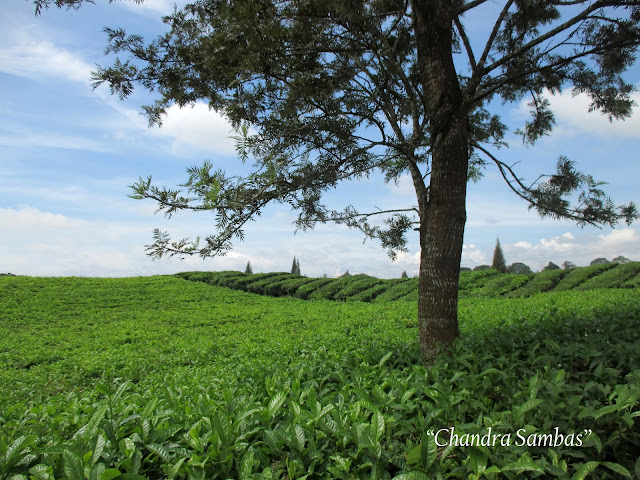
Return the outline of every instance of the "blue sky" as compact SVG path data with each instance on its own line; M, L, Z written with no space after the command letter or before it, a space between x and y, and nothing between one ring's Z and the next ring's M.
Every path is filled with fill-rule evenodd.
M120 27L150 37L162 31L161 15L171 12L173 1L147 0L141 7L126 1L105 5L87 5L77 11L51 9L36 19L31 2L23 0L2 0L0 14L0 272L33 275L132 276L195 270L243 269L249 260L256 271L289 271L293 256L300 258L302 274L337 276L346 270L389 278L418 272L419 249L416 237L411 239L410 250L392 263L375 241L363 242L363 234L335 225L319 226L315 231L293 234L293 214L286 206L274 205L246 229L246 239L225 257L203 260L198 258L151 261L143 252L155 226L169 231L176 237L206 235L214 223L205 215L179 215L170 220L154 213L154 204L128 199L129 187L140 176L153 175L155 183L174 186L185 180L185 168L209 158L216 167L237 173L243 168L235 157L229 124L203 104L181 110L172 107L163 127L149 129L138 108L152 99L141 90L124 103L111 96L105 86L92 91L88 77L96 64L109 64L103 53L106 42L103 26ZM463 267L490 263L496 238L500 237L507 263L523 262L538 270L550 261L560 264L567 259L584 266L597 257L611 258L621 255L640 261L640 226L596 229L591 227L581 229L568 222L541 219L509 191L494 169L487 169L484 180L469 187ZM617 203L640 200L638 193L640 134L640 113L625 121L611 124L599 114L587 114L588 100L566 93L550 98L558 124L553 133L531 149L510 133L510 148L498 152L502 160L519 163L520 172L532 181L540 173L552 171L558 156L564 154L576 161L578 168L609 184L605 189ZM410 180L404 177L396 187L375 179L344 184L327 197L332 206L409 207L416 203ZM528 108L524 102L500 107L504 122L514 130L526 120ZM640 85L640 68L631 70L628 80ZM480 28L472 34L482 39Z

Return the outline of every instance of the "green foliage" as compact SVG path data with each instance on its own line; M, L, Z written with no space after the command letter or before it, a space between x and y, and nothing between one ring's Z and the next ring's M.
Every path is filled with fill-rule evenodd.
M556 264L552 262L549 262L543 269L543 271L557 270L561 268Z
M611 263L610 261L603 257L600 257L595 259L590 262L590 266L601 265L603 264L607 264Z
M395 282L392 282L387 290L376 297L374 301L377 303L382 302L393 301L405 296L410 293L418 290L419 280L416 278L411 278L409 279L401 279Z
M554 291L564 291L574 289L590 278L597 276L615 266L612 264L602 264L593 266L576 268L569 271L567 275L562 278L558 284L554 287Z
M491 267L501 273L506 273L507 270L506 263L503 252L501 248L499 240L497 239L495 248Z
M510 265L507 269L507 273L518 274L531 274L532 272L531 268L527 265L523 263L519 262L515 262Z
M519 297L524 296L524 297L547 291L553 289L568 272L565 270L559 269L550 269L544 270L534 276L520 288L511 292L506 295L508 297Z
M621 264L612 263L613 268L610 268L596 276L589 279L575 288L578 290L586 290L596 288L618 288L629 279L640 273L640 262L630 262L628 263L619 263Z
M525 275L509 274L507 275L496 275L484 277L484 283L480 286L478 285L474 288L468 288L460 291L460 297L466 296L473 297L497 297L505 295L521 287L529 281L533 276L533 274Z
M636 469L640 432L637 427L640 395L640 298L638 289L600 290L554 293L514 299L462 298L460 302L461 336L450 357L438 359L429 370L420 365L414 304L406 303L306 302L294 299L262 297L171 277L112 279L2 277L0 286L0 474L4 478L132 479L157 478L313 478L324 479L381 478L521 478L525 475L553 478L629 478ZM437 446L428 431L454 427L459 434L512 434L511 446L473 447ZM591 430L580 447L517 446L515 433L522 427L524 436L554 432L556 426L563 435Z
M251 266L250 261L248 261L245 270L244 274L253 274L253 271Z

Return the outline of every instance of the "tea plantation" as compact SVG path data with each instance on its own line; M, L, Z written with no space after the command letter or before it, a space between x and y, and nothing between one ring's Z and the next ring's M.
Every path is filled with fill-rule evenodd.
M416 302L416 279L380 280L364 276L316 279L280 274L201 273L121 279L0 277L0 478L25 479L397 479L640 478L640 295L637 263L523 276L471 271L461 277L460 338L451 356L438 359L428 370L419 363Z

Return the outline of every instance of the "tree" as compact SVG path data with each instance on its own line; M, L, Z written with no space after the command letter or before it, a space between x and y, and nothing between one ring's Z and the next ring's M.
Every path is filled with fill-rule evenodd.
M625 263L629 263L631 260L626 257L622 256L618 256L618 257L613 258L612 263L618 263L622 264Z
M567 270L571 269L576 268L576 264L570 261L564 261L562 267L563 269Z
M299 275L301 274L300 271L299 262L294 255L292 266L291 269L291 274Z
M475 267L474 266L473 271L481 271L490 270L491 268L491 266L487 265L479 265Z
M404 279L408 278L408 275L406 271L403 271L401 275L401 278Z
M245 274L253 274L252 268L250 262L251 261L248 261L245 270Z
M254 163L254 172L242 178L227 175L208 162L188 169L188 177L181 190L154 186L150 177L134 183L132 198L154 200L168 216L182 210L214 212L218 230L201 241L172 240L169 234L156 229L147 253L156 258L175 255L214 256L230 250L234 238L242 239L244 225L271 203L284 202L297 211L296 229L308 230L319 223L334 222L360 229L368 237L377 238L392 258L407 247L407 233L417 229L421 249L418 310L419 342L425 363L453 343L458 334L457 307L459 271L466 217L466 182L478 179L486 166L493 165L512 191L543 216L571 219L582 225L612 225L638 217L634 204L616 207L591 176L579 172L567 157L559 157L556 173L527 182L517 174L515 164L498 157L496 150L506 144L507 127L490 107L531 97L531 119L515 131L530 146L552 130L555 121L548 97L568 88L591 97L591 108L617 120L632 114L631 86L621 75L633 63L640 40L640 5L636 0L505 0L499 8L487 0L299 0L203 0L187 6L164 19L171 31L147 44L140 35L127 35L123 29L108 29L108 51L128 57L94 72L95 85L106 83L121 99L130 95L137 84L158 94L157 102L143 108L151 124L159 124L170 105L184 106L202 100L226 116L237 129L238 156ZM342 210L331 210L322 203L323 194L343 181L369 176L378 171L390 182L407 173L411 177L416 195L415 204L402 209L359 211L349 204ZM47 5L79 6L83 0L34 0L37 14ZM492 16L493 22L482 21L486 31L469 33L467 25L475 19Z
M610 261L603 257L600 257L595 259L590 262L590 266L607 264L611 263Z
M492 262L492 268L496 269L499 273L506 273L506 263L500 244L499 239L497 239Z
M531 268L527 265L523 263L519 262L515 262L510 265L507 269L507 273L520 274L531 274L532 272Z
M556 270L560 269L560 267L556 264L552 262L549 262L543 269L543 271Z

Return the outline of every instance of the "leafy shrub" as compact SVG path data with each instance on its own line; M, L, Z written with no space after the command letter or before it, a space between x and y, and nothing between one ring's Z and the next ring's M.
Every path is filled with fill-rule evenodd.
M350 300L357 301L370 302L374 300L378 295L388 290L392 284L392 280L388 281L385 281L368 288L352 296Z
M363 280L373 278L363 274L350 275L344 275L319 288L309 296L309 300L319 300L323 299L328 300L334 300L336 296L344 289L349 286L357 283Z
M480 287L491 277L497 276L499 273L493 269L489 268L487 269L474 270L470 272L461 272L459 280L459 290L462 291L476 288Z
M298 298L306 300L309 299L310 295L323 286L334 281L334 279L323 277L325 278L321 278L315 279L313 281L301 286L296 292L295 295Z
M625 281L621 286L621 287L626 288L631 288L640 287L640 274L638 274Z
M334 295L334 300L354 300L354 296L365 290L377 285L384 284L384 281L374 277L364 276L356 281L352 281ZM356 276L351 278L357 278Z
M508 293L522 286L534 276L532 275L504 274L490 277L487 277L485 283L480 287L472 289L463 290L460 292L460 296L480 297L497 297Z
M568 274L570 271L559 269L549 269L538 273L521 287L505 295L505 296L510 297L530 296L539 293L548 291L554 288L564 276Z
M413 291L417 292L418 286L418 278L411 278L409 279L400 279L400 281L396 283L392 283L386 291L381 293L373 300L375 303L382 302L386 302L396 300L404 296Z
M596 288L612 288L619 287L626 281L640 272L640 262L631 262L629 263L612 264L615 266L587 280L575 288L578 290L582 290Z
M571 269L567 275L560 280L553 290L556 291L563 291L575 289L579 285L587 280L604 272L616 266L613 264L599 264L593 266Z

